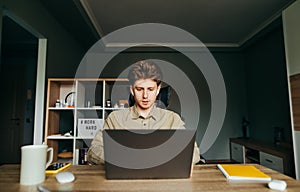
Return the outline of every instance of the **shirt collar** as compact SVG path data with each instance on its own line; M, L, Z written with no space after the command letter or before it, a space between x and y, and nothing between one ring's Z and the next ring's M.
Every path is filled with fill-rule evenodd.
M152 119L157 120L159 116L159 112L158 108L154 105L149 114L147 118L154 118ZM132 119L135 119L142 118L138 112L136 106L134 105L131 107L131 111L130 115Z

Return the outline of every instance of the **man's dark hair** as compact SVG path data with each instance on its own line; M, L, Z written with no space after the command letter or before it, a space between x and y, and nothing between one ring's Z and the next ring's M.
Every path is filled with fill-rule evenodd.
M142 79L151 79L155 81L156 81L157 85L160 85L162 78L162 74L160 69L157 65L157 64L152 61L148 60L141 60L143 61L139 61L134 64L133 65L130 70L128 76L129 81L131 85L133 85L135 81Z

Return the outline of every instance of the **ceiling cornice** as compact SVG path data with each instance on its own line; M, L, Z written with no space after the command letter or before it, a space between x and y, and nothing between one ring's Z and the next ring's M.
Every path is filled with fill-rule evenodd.
M254 29L247 35L241 40L236 43L224 42L220 43L216 42L213 43L209 42L204 42L201 44L194 44L192 45L188 43L161 43L160 42L159 45L172 47L203 47L203 44L208 47L225 48L225 47L232 48L239 48L241 47L247 42L253 38L264 29L271 24L274 20L278 19L282 15L282 11L288 7L288 6L294 2L295 1L290 1L290 2L286 4L278 10L277 10L275 14L274 14L266 20L260 25ZM104 31L97 20L96 16L94 15L92 7L91 8L87 0L79 0L88 17L93 25L98 34L99 34L100 38L104 37L105 35ZM156 44L159 44L154 42L150 44L146 44L142 42L131 44L133 43L120 42L122 43L116 43L104 42L104 45L109 48L114 47L120 47L118 48L126 47L130 47L138 45L139 46L144 46L148 47Z
M104 36L103 30L101 28L98 24L98 22L96 22L96 19L94 15L91 10L90 6L83 0L80 0L80 2L81 4L88 16L95 29L100 37L100 38Z

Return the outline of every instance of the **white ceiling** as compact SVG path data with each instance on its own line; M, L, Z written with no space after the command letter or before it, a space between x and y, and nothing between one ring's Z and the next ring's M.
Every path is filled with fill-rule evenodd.
M280 16L283 9L293 1L289 0L185 0L154 0L150 1L142 0L82 0L80 1L100 36L104 36L116 30L133 24L150 23L161 23L175 26L179 28L183 29L192 34L208 46L238 46L242 44L276 18Z

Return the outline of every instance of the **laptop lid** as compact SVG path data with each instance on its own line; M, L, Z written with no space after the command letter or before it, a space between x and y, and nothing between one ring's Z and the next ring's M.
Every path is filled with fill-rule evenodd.
M116 130L104 130L103 132L105 167L106 179L156 179L179 178L189 178L190 174L195 140L196 130L185 129L163 130L162 129L156 130Z

